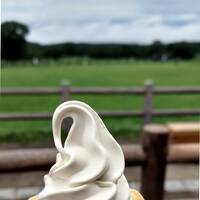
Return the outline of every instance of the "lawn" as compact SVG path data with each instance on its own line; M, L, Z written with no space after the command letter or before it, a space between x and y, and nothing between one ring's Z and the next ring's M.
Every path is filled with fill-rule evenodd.
M1 83L2 87L59 87L62 80L70 81L71 87L96 87L94 86L110 87L125 86L130 87L143 86L145 80L153 79L155 86L200 86L200 57L190 61L172 61L163 63L150 61L120 60L97 60L73 58L69 59L53 60L41 61L37 66L28 61L13 63L2 63L1 78ZM12 121L6 122L0 121L0 142L12 142L29 143L33 141L37 143L48 141L51 139L51 121L22 121L16 122ZM17 97L9 96L11 97L0 96L0 112L33 112L48 111L52 112L60 102L60 96L51 96L46 97L40 96L29 96ZM143 98L134 96L77 96L73 95L70 99L82 100L89 104L96 110L138 110L143 108ZM142 119L132 118L127 119L103 119L110 130L115 137L133 137L137 136L141 133L142 123ZM153 103L155 108L200 108L200 95L174 95L172 96L159 96L155 97ZM154 121L164 123L170 121L185 120L189 121L193 120L198 121L199 117L186 117L182 118L155 118Z

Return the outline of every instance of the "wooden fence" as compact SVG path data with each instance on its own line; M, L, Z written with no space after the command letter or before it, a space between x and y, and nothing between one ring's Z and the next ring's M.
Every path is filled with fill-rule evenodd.
M167 163L198 163L199 157L199 144L169 144L169 130L165 127L158 125L154 126L150 125L144 127L144 135L142 145L126 145L122 146L125 156L126 166L142 166L142 192L145 198L149 200L162 200L163 198L165 172ZM155 87L151 81L146 81L144 87L134 88L101 88L97 87L93 88L75 88L64 82L62 83L61 87L55 88L1 88L0 95L6 96L19 95L25 95L29 96L36 95L60 95L62 102L69 100L71 94L86 95L135 95L144 97L144 109L139 111L115 111L97 112L103 117L143 117L145 125L151 122L154 116L195 116L193 115L200 116L200 109L183 109L179 110L175 109L164 109L157 110L153 109L153 99L154 95L165 95L200 94L200 87L192 87L188 88L184 87ZM52 149L28 149L24 150L0 150L0 173L7 173L19 171L23 171L49 169L49 168L55 161L56 150ZM46 120L52 118L52 113L44 112L46 113L0 113L0 120Z
M123 145L122 148L125 156L126 166L138 166L142 167L141 191L145 199L152 200L162 200L164 195L164 185L166 169L167 164L194 163L199 164L199 143L185 144L171 144L169 141L170 133L169 129L165 126L161 125L155 125L149 124L144 127L142 145ZM21 171L24 173L28 171L44 170L48 170L55 162L56 157L56 153L57 153L55 149L21 149L17 150L0 150L0 173L5 173L17 172Z
M62 102L69 100L71 94L84 95L135 95L144 97L144 109L139 111L98 111L99 115L103 117L143 117L145 125L151 122L153 117L160 116L160 117L167 116L200 116L200 109L161 109L157 110L153 109L153 95L169 95L196 94L200 95L200 87L155 87L151 81L147 81L144 83L144 87L132 88L121 87L113 88L104 88L100 87L86 88L77 88L72 87L66 82L62 82L61 87L57 88L1 88L0 95L6 96L17 95L26 95L30 96L35 95L60 95ZM45 112L39 113L0 113L0 120L44 120L51 119L53 113Z

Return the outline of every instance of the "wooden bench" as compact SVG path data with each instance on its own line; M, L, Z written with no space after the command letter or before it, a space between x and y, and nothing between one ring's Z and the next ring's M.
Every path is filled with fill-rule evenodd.
M199 142L200 126L200 122L194 123L190 123L186 122L184 123L180 122L182 123L168 123L167 126L169 130L170 134L170 143L197 143Z
M146 158L146 161L142 167L142 192L144 199L153 200L162 200L164 197L164 187L166 168L168 163L175 164L177 163L182 164L190 163L199 164L199 141L200 123L170 123L166 125L150 124L145 126L144 129L143 147Z

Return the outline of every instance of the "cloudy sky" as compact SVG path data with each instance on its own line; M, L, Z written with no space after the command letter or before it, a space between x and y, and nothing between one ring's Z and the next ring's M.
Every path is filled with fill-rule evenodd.
M1 0L1 9L2 13L1 18L2 21L15 20L25 23L30 27L30 33L27 39L30 41L38 42L43 44L67 41L78 42L109 42L132 43L150 43L156 40L160 40L164 42L183 41L200 41L200 0Z

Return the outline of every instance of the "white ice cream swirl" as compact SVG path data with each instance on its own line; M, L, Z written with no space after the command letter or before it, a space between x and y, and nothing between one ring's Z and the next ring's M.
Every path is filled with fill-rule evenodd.
M39 200L130 200L129 187L126 179L123 174L124 170L124 156L120 147L108 131L97 113L90 107L82 102L74 101L70 101L62 104L55 110L52 121L53 133L55 145L59 152L57 155L56 162L49 171L49 174L44 176L45 185L44 189L37 196ZM64 118L70 117L74 120L63 148L61 140L61 124Z

